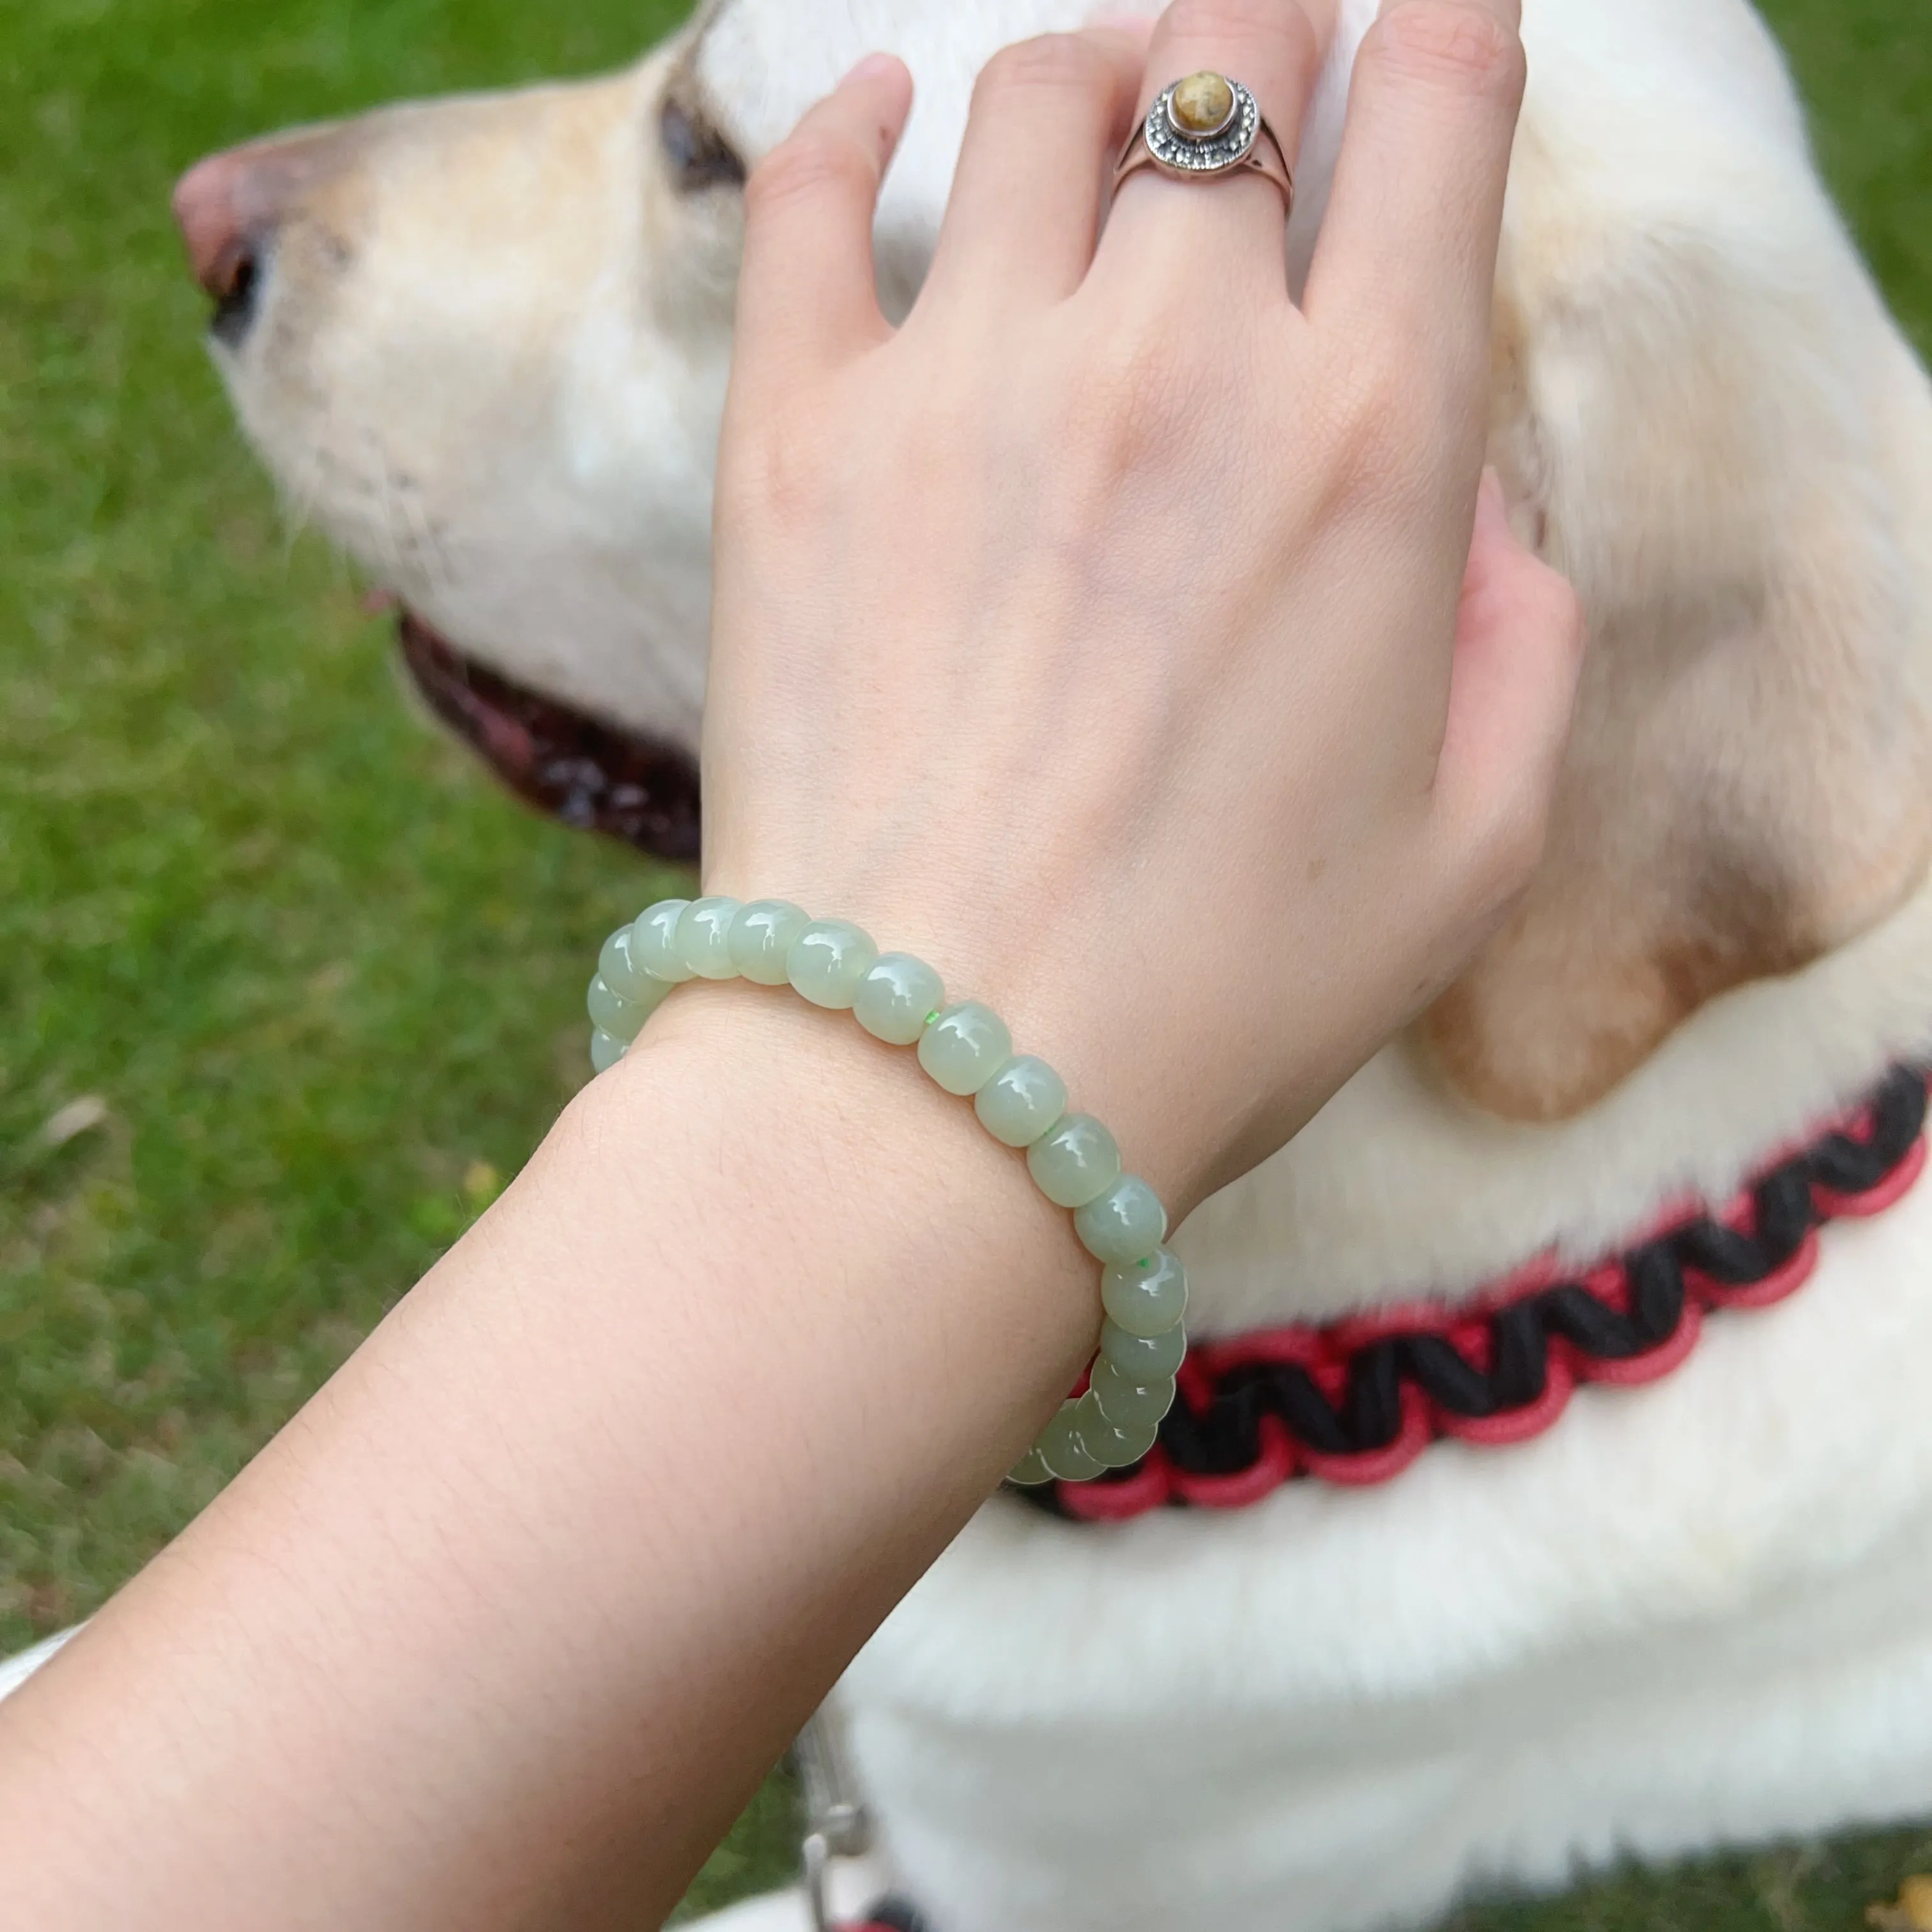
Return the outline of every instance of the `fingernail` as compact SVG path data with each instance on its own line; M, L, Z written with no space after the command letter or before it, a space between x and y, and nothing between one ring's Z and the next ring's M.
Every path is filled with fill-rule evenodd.
M845 74L840 83L840 86L885 76L892 73L900 64L896 56L884 52L874 52L863 57Z
M1104 6L1090 15L1088 25L1107 27L1144 38L1150 34L1156 26L1157 16L1143 9L1131 7Z

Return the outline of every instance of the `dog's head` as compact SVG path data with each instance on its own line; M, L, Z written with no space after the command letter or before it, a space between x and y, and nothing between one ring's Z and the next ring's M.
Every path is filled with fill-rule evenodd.
M742 162L698 100L692 73L662 57L612 80L386 110L216 155L183 178L176 205L198 274L215 300L210 346L242 423L298 517L316 523L402 602L405 657L434 704L522 789L538 794L559 758L609 768L563 773L580 817L628 780L640 789L638 842L675 857L695 850L694 752L703 694L712 458L726 373Z
M1532 82L1513 185L1498 296L1492 446L1522 528L1578 584L1596 646L1548 862L1516 920L1430 1018L1436 1060L1467 1096L1516 1117L1563 1116L1604 1094L1702 1002L1747 980L1790 970L1870 925L1919 877L1928 837L1924 680L1932 654L1932 405L1816 188L1776 55L1738 0L1695 0L1704 29L1604 59L1564 10L1529 10ZM718 0L670 43L614 79L387 110L218 155L184 178L176 204L199 274L216 298L213 349L245 430L291 500L403 601L409 658L434 701L530 797L664 851L689 851L708 613L710 476L726 373L745 172L861 52L885 46L909 60L920 99L878 224L882 292L890 310L910 301L930 251L976 69L999 44L1084 16L1084 0ZM1304 260L1323 200L1351 51L1375 8L1354 0L1304 143L1291 257Z
M881 211L880 256L888 302L910 299L937 224L974 71L996 46L1079 7L1026 0L959 9L737 0L701 19L630 70L604 80L386 109L348 122L296 130L211 158L183 178L176 206L197 274L215 300L211 347L244 428L298 515L319 525L398 597L416 620L412 662L434 682L460 657L655 744L694 750L702 701L708 618L710 478L728 365L746 172L861 52L881 44L903 50L921 76L922 98Z

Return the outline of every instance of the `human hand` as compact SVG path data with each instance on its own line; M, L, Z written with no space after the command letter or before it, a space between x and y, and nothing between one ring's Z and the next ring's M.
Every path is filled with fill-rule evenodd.
M1105 212L1109 168L1136 116L1168 80L1209 67L1246 80L1291 157L1332 26L1334 0L1176 0L1151 39L1102 28L1009 49L982 77L931 274L904 326L889 327L874 298L870 227L878 184L910 106L910 78L890 58L864 62L757 171L750 183L736 357L720 458L713 656L704 750L706 890L790 898L931 960L953 996L986 998L1115 1131L1131 1162L1182 1210L1284 1141L1378 1045L1446 985L1528 881L1538 856L1578 666L1582 620L1568 586L1515 543L1492 478L1479 491L1497 232L1523 69L1512 0L1396 0L1361 46L1332 196L1300 307L1288 299L1280 197L1258 176L1196 186L1139 172Z

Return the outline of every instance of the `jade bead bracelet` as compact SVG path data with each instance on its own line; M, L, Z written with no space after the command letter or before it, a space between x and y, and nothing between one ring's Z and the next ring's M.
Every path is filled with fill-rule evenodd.
M892 1046L916 1046L920 1066L946 1092L972 1100L978 1120L998 1142L1024 1153L1034 1184L1054 1204L1072 1210L1078 1238L1102 1265L1102 1328L1085 1391L1066 1401L1009 1478L1018 1484L1086 1480L1138 1461L1152 1448L1185 1352L1186 1279L1180 1261L1166 1245L1166 1213L1148 1183L1124 1172L1119 1149L1106 1126L1088 1114L1068 1112L1066 1084L1042 1059L1014 1052L1007 1027L992 1010L975 1000L947 1004L940 975L923 962L905 952L882 953L862 928L844 921L813 919L789 902L706 897L661 901L606 940L588 994L592 1065L600 1074L620 1058L674 986L694 980L746 979L766 986L788 986L820 1008L851 1011L865 1030Z

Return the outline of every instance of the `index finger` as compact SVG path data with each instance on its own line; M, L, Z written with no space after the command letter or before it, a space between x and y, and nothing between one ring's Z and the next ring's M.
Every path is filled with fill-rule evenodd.
M1430 393L1456 410L1466 410L1488 371L1492 296L1505 184L1524 81L1519 0L1392 0L1364 40L1354 64L1346 123L1329 202L1304 296L1310 323L1336 328L1346 340L1386 344L1406 365L1423 364Z
M745 191L745 238L737 297L737 365L754 362L782 381L876 346L892 332L879 307L875 285L872 226L881 184L910 111L913 83L904 64L891 55L872 54L860 62L752 172Z

